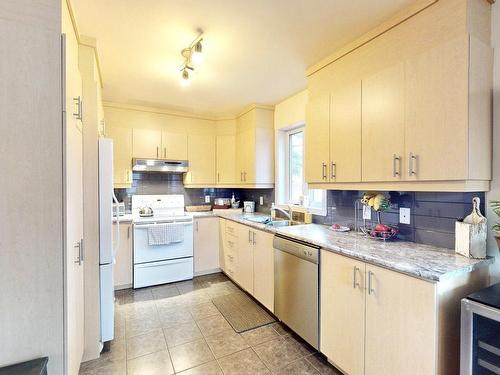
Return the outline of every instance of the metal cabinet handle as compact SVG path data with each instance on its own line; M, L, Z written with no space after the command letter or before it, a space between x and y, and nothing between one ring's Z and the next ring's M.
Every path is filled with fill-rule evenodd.
M195 226L196 228L195 229L197 233L199 230L199 222L197 221L194 223L196 224Z
M409 158L409 176L416 176L417 174L416 169L417 157L418 156L411 152L410 151Z
M220 172L217 172L217 182L220 182Z
M76 243L75 242L74 248L78 248L78 255L76 260L74 260L74 263L80 265L81 265L84 259L83 248L83 239L79 239L81 240Z
M252 243L251 234L252 233L249 229L248 234L249 232L248 241L250 243Z
M331 163L331 179L336 179L336 163L332 162Z
M130 226L128 226L127 229L127 239L130 239Z
M357 280L357 273L360 269L356 266L354 266L353 271L353 288L360 287L360 285L358 281Z
M254 246L256 243L255 236L256 238L256 233L255 232L251 232L253 233L252 238L253 238L252 242Z
M327 167L326 163L322 163L322 178L325 179L327 178L327 170L326 172Z
M393 154L393 177L396 177L400 175L401 163L401 159L399 155ZM397 164L399 161L399 168L397 168Z
M243 178L244 182L246 182L246 177L247 173L245 170L243 173L244 180Z
M243 180L243 172L240 172L240 182L244 181Z
M375 293L375 291L372 287L372 276L375 274L371 271L369 271L368 274L368 294L371 295L373 293Z
M81 96L76 96L78 97L74 97L73 100L77 108L77 112L72 114L74 117L79 120L82 120L83 116L82 115L82 101Z

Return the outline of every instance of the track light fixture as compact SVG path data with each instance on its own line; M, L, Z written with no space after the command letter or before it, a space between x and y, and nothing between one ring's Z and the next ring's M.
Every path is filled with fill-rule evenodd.
M190 72L194 71L194 67L200 64L203 60L203 48L202 43L203 39L202 37L203 33L202 30L198 30L199 34L192 42L189 47L185 48L180 52L184 59L184 62L180 70L182 75L181 84L185 86L189 85L192 73Z

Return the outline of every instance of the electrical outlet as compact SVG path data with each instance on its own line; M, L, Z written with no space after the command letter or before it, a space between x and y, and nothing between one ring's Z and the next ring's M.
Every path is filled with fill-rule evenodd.
M264 197L262 196L260 196L259 200L259 204L262 205L264 204Z
M363 205L363 219L367 220L371 220L371 215L372 211L370 207L365 205Z
M409 208L401 207L399 212L400 214L399 222L403 224L410 224L411 218L411 209Z
M211 199L210 195L205 195L205 203L210 203L210 197Z

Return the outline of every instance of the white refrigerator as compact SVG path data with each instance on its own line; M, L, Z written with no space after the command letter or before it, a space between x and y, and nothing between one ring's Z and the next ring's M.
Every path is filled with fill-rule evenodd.
M117 202L113 189L113 143L111 139L102 138L98 140L99 160L99 248L100 294L100 326L101 344L110 341L114 338L114 293L113 270L115 261L116 251L119 245L119 233L115 237L115 243L113 243L113 200ZM119 232L119 222L114 228ZM118 214L114 217L118 222Z

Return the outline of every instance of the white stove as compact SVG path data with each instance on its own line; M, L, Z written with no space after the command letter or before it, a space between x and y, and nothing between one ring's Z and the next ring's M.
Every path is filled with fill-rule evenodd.
M184 213L184 195L133 195L132 200L132 208L134 235L133 243L134 257L134 288L156 285L189 279L193 278L193 217ZM148 207L152 209L152 216L141 216L139 213L142 207Z

